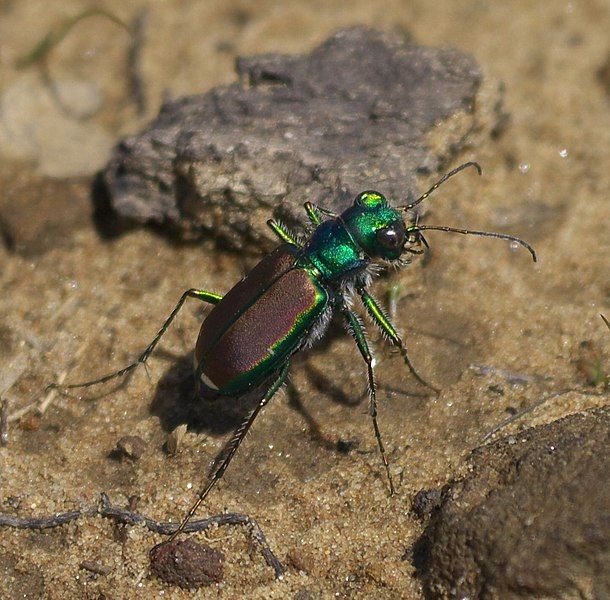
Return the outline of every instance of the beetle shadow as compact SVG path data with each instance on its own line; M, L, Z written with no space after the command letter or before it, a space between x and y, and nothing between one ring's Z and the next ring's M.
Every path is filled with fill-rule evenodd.
M188 429L196 433L206 433L219 436L234 432L254 409L277 374L273 374L258 387L248 393L238 396L202 396L194 372L194 352L182 356L168 355L171 366L159 380L150 407L151 414L157 416L164 431L171 432L179 425L186 424ZM333 341L347 334L338 319L333 319L325 335L314 347L299 353L298 360L294 361L293 368L304 370L311 385L320 395L346 407L357 407L368 399L366 365L362 360L362 386L358 386L356 393L348 391L350 387L345 380L337 378L312 365L309 357L322 353L330 353ZM301 415L307 424L311 438L325 448L336 447L336 443L327 440L311 411L302 403L300 391L289 380L285 388L289 406ZM386 392L425 397L427 395L407 390L393 390L385 388ZM382 384L377 389L384 389Z
M234 431L254 408L264 392L262 387L240 397L227 397L223 396L205 397L200 394L193 367L193 353L173 359L171 366L159 380L149 411L159 418L162 428L167 432L174 430L178 425L186 424L188 429L197 433L205 432L215 435L222 435Z
M331 439L324 435L320 426L310 410L304 405L301 398L301 394L292 381L288 379L286 387L286 394L288 402L288 406L297 413L305 421L310 438L320 446L326 449L331 449L336 446Z
M356 344L353 340L355 357L354 359L361 369L361 383L356 383L356 388L343 378L337 378L312 365L308 358L320 354L332 354L332 343L338 339L349 337L342 323L337 318L333 318L325 335L314 347L302 353L302 358L299 362L300 366L307 374L308 380L316 391L338 404L348 407L356 407L368 400L368 387L367 364L361 356ZM393 388L383 383L377 373L376 380L378 392L383 392L410 397L424 398L430 395L430 392L423 389L415 382L410 382L406 388L402 389ZM396 351L383 340L377 351L385 354ZM369 344L376 342L375 336L380 337L371 327L373 334L368 334ZM400 367L408 373L407 367L401 363ZM431 337L444 338L430 334Z
M171 432L179 425L186 424L189 430L199 433L204 432L219 436L232 432L239 427L256 406L276 375L275 373L259 386L252 391L239 396L218 396L210 397L202 396L193 370L193 352L181 357L172 356L170 367L159 380L150 407L151 414L157 416L164 431ZM362 392L356 399L346 393L340 384L310 365L304 356L298 363L297 368L304 368L315 389L337 403L348 406L356 406L366 397L364 384ZM321 441L322 445L327 445L313 416L301 402L299 392L289 380L285 388L289 405L299 413L307 423L313 438Z
M359 405L367 398L366 377L366 366L364 362L363 379L362 386L358 393L354 394L348 394L346 390L346 385L344 381L339 381L325 374L322 370L318 369L305 361L304 369L312 386L321 394L327 396L334 402L341 405L349 407L354 407Z
M319 354L332 355L332 344L338 339L342 339L348 335L339 318L333 316L327 330L322 338L316 342L314 346L300 353L299 368L304 370L310 383L315 390L337 404L350 407L359 405L367 396L366 385L366 363L362 360L363 377L362 387L356 395L347 393L348 386L344 380L339 380L327 374L322 370L314 367L308 359ZM298 401L293 401L292 405L299 410L303 408Z
M201 397L194 373L193 364L193 352L181 357L171 356L171 366L159 380L149 411L159 418L162 429L168 433L181 424L186 424L188 429L195 433L203 433L220 437L230 435L212 461L208 471L209 478L226 455L232 440L232 435L255 408L276 375L275 374L253 391L241 396L218 396L214 398ZM301 402L301 393L289 378L285 388L288 404L306 423L310 439L318 446L328 451L345 453L351 448L350 441L332 439L325 434L310 410ZM321 392L342 404L351 405L357 404L340 389L339 384L334 384L315 369L306 367ZM297 368L307 365L306 356L297 361Z

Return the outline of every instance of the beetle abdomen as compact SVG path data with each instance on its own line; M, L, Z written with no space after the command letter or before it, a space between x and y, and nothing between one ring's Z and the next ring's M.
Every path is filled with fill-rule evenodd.
M298 348L327 306L328 294L318 281L302 268L294 268L296 247L285 244L264 259L216 305L202 325L196 348L198 372L205 387L224 394L235 394L263 381L265 377L275 370Z

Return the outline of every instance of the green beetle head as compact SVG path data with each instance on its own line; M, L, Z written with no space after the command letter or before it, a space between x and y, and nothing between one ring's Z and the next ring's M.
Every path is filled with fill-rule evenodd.
M423 201L445 181L466 168L473 167L481 174L481 169L477 162L466 162L443 176L432 187L413 202L396 208L390 206L383 195L374 191L365 191L357 196L352 206L341 215L341 219L354 240L366 253L369 257L396 262L406 252L420 254L421 250L415 247L422 245L429 247L422 232L428 230L437 230L462 234L490 237L507 240L520 245L529 251L535 263L537 258L534 250L528 243L517 237L501 233L464 229L445 226L427 225L419 225L418 219L408 218L408 225L402 218L402 213L410 214L412 209Z
M374 191L366 191L359 194L354 201L353 205L341 215L342 219L355 241L370 257L390 261L399 259L411 237L408 233L400 211L390 205L382 194Z

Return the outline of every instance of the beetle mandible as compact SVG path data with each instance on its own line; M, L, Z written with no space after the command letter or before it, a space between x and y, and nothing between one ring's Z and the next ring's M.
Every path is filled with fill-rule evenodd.
M351 206L338 215L306 201L304 208L314 230L305 241L301 241L279 222L270 219L267 223L282 244L262 260L224 296L200 289L189 289L183 294L155 337L135 362L117 371L91 381L71 384L52 384L48 387L63 390L96 385L130 373L139 365L145 363L188 298L194 298L214 306L202 323L195 350L196 374L203 394L227 397L238 396L269 381L269 385L256 406L235 432L221 460L170 540L181 532L224 473L257 416L286 380L292 355L321 338L333 313L340 313L366 364L368 380L369 410L377 443L388 481L390 494L394 494L394 487L377 419L376 383L373 360L361 320L345 298L357 294L372 321L399 351L407 367L420 383L437 393L438 389L421 377L413 366L404 343L393 324L367 289L375 272L376 262L404 265L404 254L422 254L421 245L429 247L422 231L435 230L505 239L524 246L536 261L535 251L528 243L514 236L499 233L420 224L417 215L410 211L449 178L468 167L474 167L481 175L481 169L477 162L466 162L443 176L431 188L410 204L394 207L378 192L366 191L359 194Z

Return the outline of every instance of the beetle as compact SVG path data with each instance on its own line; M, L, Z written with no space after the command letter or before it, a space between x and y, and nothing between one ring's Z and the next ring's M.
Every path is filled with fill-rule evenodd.
M379 262L401 266L409 262L404 254L421 254L428 245L422 231L435 230L505 239L522 246L537 260L535 251L527 242L507 234L419 224L418 215L412 210L449 178L468 167L473 167L481 174L479 163L466 162L443 176L415 201L403 206L393 207L381 193L373 191L360 192L349 207L339 215L308 202L303 205L312 227L309 237L302 240L279 222L271 219L267 223L282 244L263 259L224 296L196 288L185 291L153 340L135 362L117 371L91 381L69 384L52 384L48 387L63 390L100 384L132 372L139 365L145 363L188 298L194 298L214 306L201 325L195 349L196 374L202 394L226 398L240 396L267 383L264 393L254 408L233 435L221 460L170 540L181 532L224 473L257 416L285 382L293 354L321 339L333 313L340 313L366 365L368 381L369 409L375 436L388 481L390 494L394 494L394 486L377 419L376 382L373 359L361 319L351 307L349 297L358 296L372 321L399 351L404 362L417 381L438 394L440 390L421 377L411 362L404 343L393 324L367 289Z

